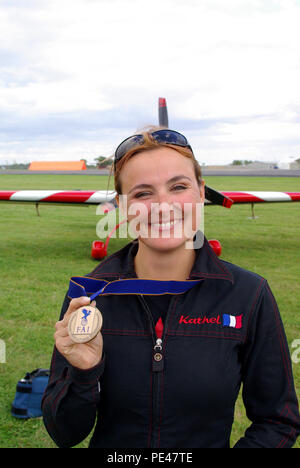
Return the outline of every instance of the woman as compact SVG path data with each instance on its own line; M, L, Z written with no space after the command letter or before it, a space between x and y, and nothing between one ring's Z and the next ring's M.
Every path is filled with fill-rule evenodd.
M170 280L194 284L188 291L171 294L151 294L99 295L95 301L103 316L103 330L88 344L75 344L68 335L68 322L73 311L91 301L86 296L73 299L66 297L56 329L50 381L43 400L44 421L50 435L60 447L74 446L88 436L97 420L90 443L90 447L215 448L228 447L236 399L243 383L243 398L248 417L252 423L235 447L292 447L300 431L300 422L289 354L283 327L275 300L264 278L217 258L206 240L190 249L191 241L196 240L199 223L199 208L204 202L204 187L199 166L185 137L171 130L159 129L130 137L120 144L115 153L115 185L120 204L126 195L128 224L138 220L135 224L137 239L106 259L88 276L100 280L113 281L137 278L156 281L161 285Z

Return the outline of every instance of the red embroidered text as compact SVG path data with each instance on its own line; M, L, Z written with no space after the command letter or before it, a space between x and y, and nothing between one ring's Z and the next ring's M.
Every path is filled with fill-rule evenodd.
M213 324L221 324L220 315L219 315L216 317L209 317L209 318L205 316L201 317L190 317L189 315L185 316L181 315L180 320L179 318L179 323L192 324L206 324L204 323Z

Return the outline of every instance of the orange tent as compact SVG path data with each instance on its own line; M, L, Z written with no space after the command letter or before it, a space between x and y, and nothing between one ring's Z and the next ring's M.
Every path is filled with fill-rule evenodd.
M86 165L84 160L79 160L81 161L54 161L50 162L42 161L37 161L31 162L30 167L29 165L29 170L36 171L75 171L86 170Z

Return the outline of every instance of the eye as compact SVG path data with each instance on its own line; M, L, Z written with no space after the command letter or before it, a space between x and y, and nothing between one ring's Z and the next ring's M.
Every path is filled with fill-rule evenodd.
M140 192L136 194L135 193L134 198L143 198L151 195L151 193L149 192Z
M174 186L173 185L172 190L179 191L179 190L183 190L187 189L187 186L182 184L178 184Z

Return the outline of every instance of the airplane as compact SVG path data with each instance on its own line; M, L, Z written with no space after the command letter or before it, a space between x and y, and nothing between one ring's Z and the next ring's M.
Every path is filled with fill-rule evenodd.
M104 215L117 207L115 198L116 194L114 191L101 191L73 190L64 191L58 190L18 190L0 191L0 202L21 203L35 203L38 215L39 215L38 208L39 204L101 205ZM260 191L218 191L209 186L205 185L205 205L219 205L226 208L230 208L234 204L251 204L252 210L252 218L254 218L254 204L259 203L271 203L300 202L300 192L282 192ZM121 222L111 231L107 238L105 244L101 241L94 241L92 245L92 258L101 259L107 255L108 242L115 231L123 223ZM169 128L169 124L167 106L165 98L160 97L158 104L159 127ZM209 243L217 255L220 256L222 249L220 242L213 238ZM113 155L106 158L111 159Z

